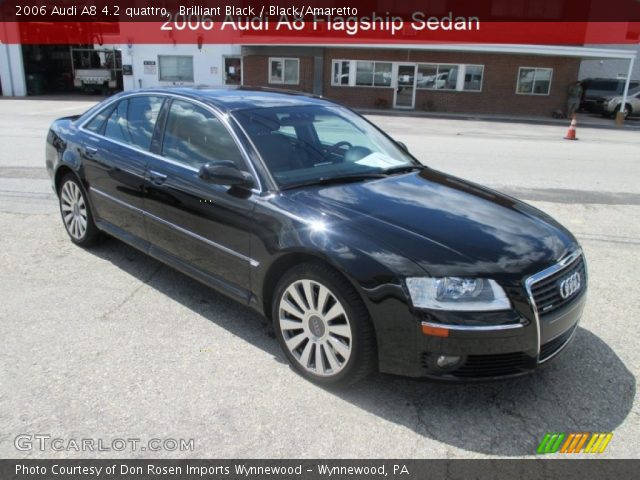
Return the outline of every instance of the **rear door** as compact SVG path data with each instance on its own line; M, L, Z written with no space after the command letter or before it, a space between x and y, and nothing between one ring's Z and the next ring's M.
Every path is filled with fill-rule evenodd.
M253 203L252 192L238 191L202 180L198 174L200 167L208 162L219 160L231 160L242 170L249 171L236 140L219 117L203 105L180 99L173 99L163 114L164 134L154 149L155 156L149 162L147 174L147 195L145 199L145 209L149 214L146 219L148 236L156 255L169 255L171 260L180 262L192 269L207 276L206 280L234 295L248 301L250 268L256 264L251 260L250 243Z
M135 243L147 237L142 213L143 203L144 176L150 156L149 152L158 116L164 100L163 96L140 95L123 99L99 113L83 129L87 139L81 152L91 199L99 221L108 222L104 227L117 229L116 233Z

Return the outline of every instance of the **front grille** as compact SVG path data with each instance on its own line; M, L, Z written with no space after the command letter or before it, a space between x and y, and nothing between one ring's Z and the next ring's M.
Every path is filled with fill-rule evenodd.
M577 327L577 325L575 325L564 333L546 343L541 345L539 359L540 357L540 361L544 361L552 356L560 350L570 338L573 333Z
M586 267L583 255L580 255L568 265L562 269L543 279L533 284L531 288L531 292L539 315L542 316L547 315L557 310L577 298L586 287ZM562 298L560 291L560 285L562 281L576 272L580 273L581 284L579 289L566 298Z

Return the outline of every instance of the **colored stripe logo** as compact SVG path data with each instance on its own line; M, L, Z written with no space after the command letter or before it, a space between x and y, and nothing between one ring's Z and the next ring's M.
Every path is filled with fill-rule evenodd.
M598 433L583 432L579 433L548 433L544 436L537 449L537 454L551 454L555 453L570 454L578 453L599 454L604 452L613 436L613 433Z

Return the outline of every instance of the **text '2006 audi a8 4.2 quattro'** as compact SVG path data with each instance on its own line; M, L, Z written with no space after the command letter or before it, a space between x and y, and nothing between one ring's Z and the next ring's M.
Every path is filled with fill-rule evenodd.
M289 362L301 375L322 385L353 383L374 370L409 376L450 380L493 379L527 374L557 355L571 341L585 304L587 285L586 261L575 237L552 218L525 203L422 165L405 148L355 112L321 98L262 90L214 90L181 88L133 91L111 97L80 116L55 120L47 136L46 164L59 200L62 222L72 242L87 248L106 232L266 315L273 321L276 336Z

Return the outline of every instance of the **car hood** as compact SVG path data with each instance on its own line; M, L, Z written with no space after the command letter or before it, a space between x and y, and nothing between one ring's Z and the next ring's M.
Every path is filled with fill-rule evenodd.
M617 96L615 97L611 97L607 99L610 102L621 103L622 101L622 96ZM626 98L627 103L634 102L638 101L638 97L632 96L627 96L627 100Z
M340 228L339 222L348 223L348 227L370 236L420 265L431 275L478 274L489 273L521 276L537 272L556 262L578 246L573 236L563 227L546 214L515 199L463 180L429 169L365 182L322 186L289 192L290 199L321 212L324 218L333 218L336 228Z

